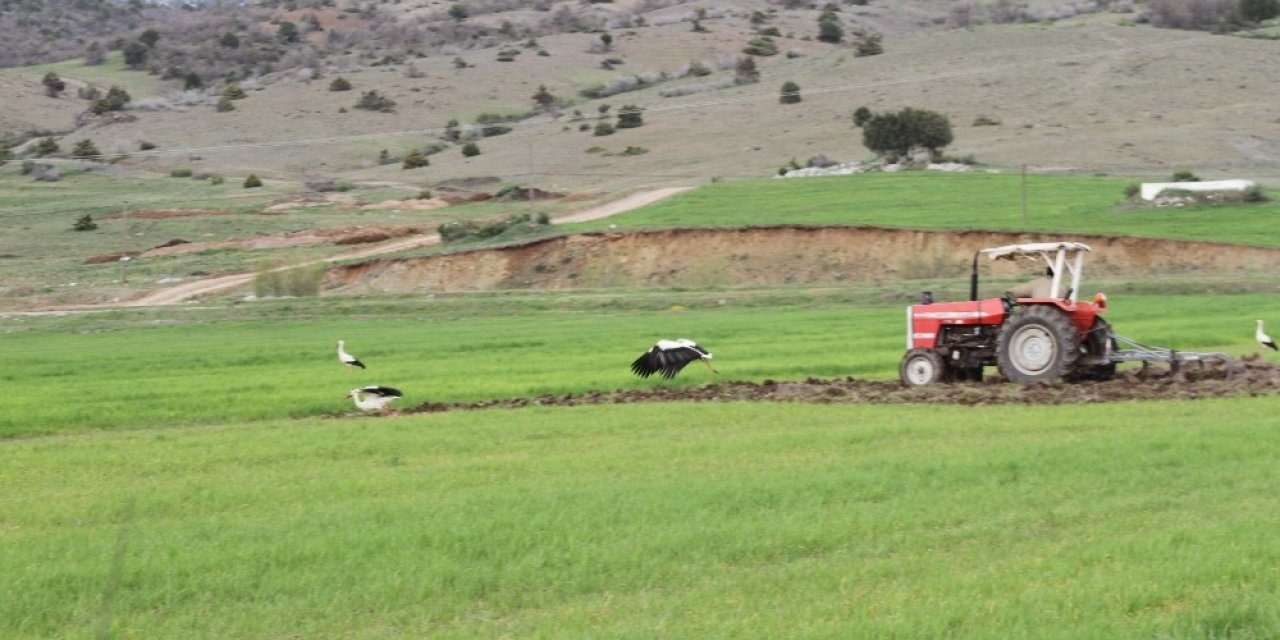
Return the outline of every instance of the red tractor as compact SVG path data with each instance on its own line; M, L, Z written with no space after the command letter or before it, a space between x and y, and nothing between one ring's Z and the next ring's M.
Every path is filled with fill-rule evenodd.
M1024 384L1063 378L1103 380L1113 377L1118 359L1164 359L1141 357L1116 357L1116 337L1100 314L1106 310L1106 296L1098 292L1090 303L1077 300L1084 255L1091 247L1077 242L1054 242L1004 246L978 251L973 258L969 301L933 303L927 291L922 303L907 308L907 351L899 365L902 383L913 386L955 381L981 381L984 367L995 365L1008 380ZM1045 277L1034 286L1014 287L1002 297L978 299L978 263L980 255L995 259L1042 261L1049 267Z

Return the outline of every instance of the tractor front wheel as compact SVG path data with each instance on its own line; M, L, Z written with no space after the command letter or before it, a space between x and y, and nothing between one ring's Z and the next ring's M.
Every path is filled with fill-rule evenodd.
M923 348L915 348L908 351L904 356L900 364L900 378L903 384L910 386L923 386L945 382L948 378L948 366L945 360L935 351Z
M1011 381L1024 384L1058 379L1071 371L1080 351L1075 328L1068 316L1056 307L1045 305L1032 305L1024 308L1012 316L1004 325L997 340L997 361L1000 372Z

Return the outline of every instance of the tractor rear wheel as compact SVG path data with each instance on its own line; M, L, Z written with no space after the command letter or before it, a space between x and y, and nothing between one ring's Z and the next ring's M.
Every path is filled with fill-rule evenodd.
M1017 311L1004 325L997 339L997 361L1000 372L1011 381L1024 384L1055 380L1072 371L1074 364L1080 353L1076 330L1070 318L1058 308L1047 305L1032 305Z
M900 364L900 379L906 386L924 386L948 381L949 375L947 362L934 350L922 348L915 348L908 351L904 356Z

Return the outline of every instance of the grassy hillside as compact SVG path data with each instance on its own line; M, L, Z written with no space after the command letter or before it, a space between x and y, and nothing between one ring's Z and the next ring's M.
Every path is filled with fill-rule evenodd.
M1017 174L911 172L890 174L876 173L853 176L732 182L706 186L644 209L591 225L642 228L690 226L736 226L758 224L864 224L914 228L1075 232L1156 237L1280 247L1280 234L1274 231L1274 218L1280 211L1280 202L1174 208L1161 208L1126 201L1123 188L1133 180L1110 177L1028 175L1025 182L1026 214L1023 218L1023 178Z

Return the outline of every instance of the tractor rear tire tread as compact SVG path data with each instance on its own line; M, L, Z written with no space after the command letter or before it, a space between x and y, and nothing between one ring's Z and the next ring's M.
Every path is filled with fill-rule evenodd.
M997 340L997 361L1000 373L1011 381L1023 384L1059 380L1074 370L1074 366L1081 353L1076 329L1069 316L1058 308L1047 305L1032 305L1015 312L1003 326ZM1052 342L1053 356L1037 373L1022 371L1015 363L1010 347L1021 331L1035 331L1037 327Z

